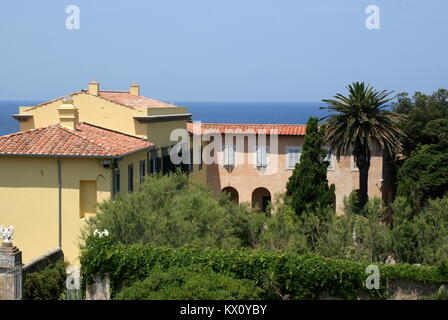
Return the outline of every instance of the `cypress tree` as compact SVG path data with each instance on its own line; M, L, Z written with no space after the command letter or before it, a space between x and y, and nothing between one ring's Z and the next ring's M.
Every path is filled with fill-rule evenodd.
M287 195L298 216L308 208L323 208L333 205L335 197L335 185L328 186L327 173L329 162L325 160L327 152L324 148L324 142L323 137L325 130L322 126L319 130L318 118L310 117L307 123L306 132L302 153L300 160L295 166L293 173L287 184Z

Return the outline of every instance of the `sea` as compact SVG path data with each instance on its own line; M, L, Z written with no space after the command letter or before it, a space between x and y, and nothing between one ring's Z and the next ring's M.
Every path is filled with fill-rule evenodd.
M253 123L270 124L305 124L310 116L321 118L327 116L329 112L320 108L325 105L323 102L212 102L174 101L173 103L179 106L186 107L193 116L193 120L205 122L226 123L242 123L249 124ZM19 112L19 106L32 106L44 102L43 100L0 100L0 135L5 135L19 131L19 124L11 115Z

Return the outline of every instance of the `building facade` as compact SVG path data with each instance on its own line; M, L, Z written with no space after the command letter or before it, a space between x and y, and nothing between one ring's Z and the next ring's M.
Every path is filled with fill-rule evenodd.
M205 136L207 141L211 136L221 141L214 163L195 168L192 176L198 181L208 184L210 188L216 191L226 191L238 202L248 202L258 206L263 211L266 207L267 203L273 200L280 194L285 192L287 182L301 156L306 130L306 125L233 124L201 123L200 130L194 133L193 124L189 122L188 129L192 136L197 135ZM335 184L335 207L338 214L342 213L344 198L354 190L359 189L359 172L355 164L353 156L342 157L338 162L334 155L329 152L328 159L330 163L327 176L329 184ZM383 154L378 150L372 154L371 165L369 172L369 198L377 197L383 198ZM260 141L259 136L266 136L266 141ZM252 139L256 143L250 143Z
M61 248L69 262L76 264L79 254L80 231L88 218L95 214L97 203L110 198L115 194L133 192L148 174L170 172L179 167L188 172L192 180L206 184L217 192L228 192L234 200L240 203L248 202L262 210L281 193L285 192L286 185L295 165L300 159L305 133L305 125L209 124L196 124L191 122L191 116L185 108L141 96L139 86L134 82L127 91L100 90L100 83L92 81L86 89L34 106L20 107L19 113L12 116L20 122L20 132L0 137L0 224L13 225L16 231L15 242L22 250L25 262L56 248ZM337 212L341 212L344 197L358 188L358 172L351 157L344 157L338 162L331 154L329 158L328 181L336 186L335 204ZM170 155L179 140L171 141L171 133L177 129L184 130L189 140L194 141L190 147L195 163L173 164ZM369 175L369 196L384 198L382 188L384 172L383 157L378 153L373 155ZM215 149L209 147L219 141ZM206 158L214 159L211 163Z

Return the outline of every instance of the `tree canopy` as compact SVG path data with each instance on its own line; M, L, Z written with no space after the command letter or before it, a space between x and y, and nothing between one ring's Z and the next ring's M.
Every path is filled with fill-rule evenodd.
M407 116L400 121L400 126L406 135L402 137L404 159L398 162L399 167L397 177L398 184L397 189L397 194L408 199L416 213L423 208L429 199L433 199L444 196L448 191L448 90L440 89L431 95L426 95L418 92L410 99L406 93L401 93L393 108L398 112Z

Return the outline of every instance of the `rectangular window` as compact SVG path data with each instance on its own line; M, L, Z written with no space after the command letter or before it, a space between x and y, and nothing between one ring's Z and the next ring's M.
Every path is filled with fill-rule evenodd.
M182 172L189 173L193 172L193 149L190 149L189 156L189 158L187 159L185 159L187 163L183 163L183 161L181 167Z
M171 159L168 147L164 147L163 149L162 147L162 157L161 162L162 162L161 166L162 172L163 174L167 174L171 172L174 172L176 168L172 162L171 163Z
M147 174L149 175L151 174L153 170L152 165L153 167L153 152L151 151L149 151L147 155Z
M158 151L156 150L154 150L150 152L148 156L148 173L150 174L154 174L160 172L161 168L161 159L162 158L158 157Z
M287 163L286 165L288 169L294 169L296 165L296 164L300 162L301 152L302 154L302 148L300 147L287 147L286 150L286 159Z
M261 146L257 147L256 159L256 163L257 167L259 167L264 168L268 166L268 154L269 152L268 147L264 146Z
M97 202L97 181L80 181L80 188L79 192L80 200L80 218L88 218L95 215L95 209Z
M143 183L146 172L146 162L145 160L141 160L140 163L140 181L139 181L141 185Z
M157 157L154 159L155 167L155 173L160 173L162 170L162 159L161 157Z
M233 146L225 146L223 152L224 150L223 155L224 159L223 160L223 165L229 167L234 167L235 165L235 147Z
M133 164L129 164L131 165L128 165L128 193L133 192L134 188L134 168Z
M113 172L113 196L117 195L120 191L120 171L119 169L115 169Z

